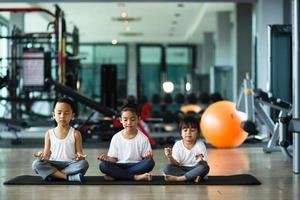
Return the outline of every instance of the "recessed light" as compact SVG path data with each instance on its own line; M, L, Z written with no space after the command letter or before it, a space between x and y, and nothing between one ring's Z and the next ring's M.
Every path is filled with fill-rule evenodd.
M120 35L130 37L134 37L141 36L144 34L141 32L122 32L118 34Z
M121 17L126 18L128 17L128 14L126 12L122 12L121 15Z
M182 15L179 13L175 13L174 16L176 17L180 17Z
M178 23L175 19L173 22L172 20L172 24L174 24L174 25Z
M126 22L131 22L140 21L141 19L141 17L127 17L129 16L125 17L120 16L118 17L113 17L112 18L111 17L112 21L123 22L128 21Z
M180 7L184 7L184 4L182 3L178 3L177 6Z
M114 39L111 41L112 45L115 45L119 42L115 39Z

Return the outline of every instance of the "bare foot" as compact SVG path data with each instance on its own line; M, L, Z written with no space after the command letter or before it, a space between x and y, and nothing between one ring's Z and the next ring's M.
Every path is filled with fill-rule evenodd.
M165 182L166 181L177 181L177 177L176 176L168 175L164 175Z
M113 177L106 175L105 174L104 179L108 181L112 181L115 180Z
M201 178L200 176L197 176L194 181L195 182L197 183L200 182Z
M166 181L185 181L186 179L186 177L184 176L178 176L168 175L164 175L165 182Z
M152 179L152 177L150 173L143 173L145 174L134 175L134 180L138 180L136 181L142 180L146 180L151 181Z

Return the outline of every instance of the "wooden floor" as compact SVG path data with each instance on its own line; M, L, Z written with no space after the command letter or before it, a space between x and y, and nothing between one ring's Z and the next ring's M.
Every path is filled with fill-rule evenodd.
M181 200L230 199L251 199L255 200L276 199L300 199L300 174L292 174L292 162L285 159L281 152L274 152L270 154L263 153L262 149L257 147L253 148L221 149L208 149L209 153L209 163L211 168L210 175L225 175L241 173L248 173L257 177L262 183L262 185L256 186L196 186L192 185L170 186L80 186L8 186L1 184L6 180L15 176L25 174L32 174L31 165L33 159L32 154L38 149L16 149L10 148L0 149L0 200L22 200L33 199L37 200L50 199L56 200L61 199L73 199L117 200L121 199L124 200L139 199L143 200L150 199L176 199ZM106 153L106 149L88 149L84 152L88 155L87 159L91 165L86 175L100 175L98 168L97 154ZM163 172L161 170L165 160L162 150L158 149L154 151L156 165L152 173L154 175L159 175Z

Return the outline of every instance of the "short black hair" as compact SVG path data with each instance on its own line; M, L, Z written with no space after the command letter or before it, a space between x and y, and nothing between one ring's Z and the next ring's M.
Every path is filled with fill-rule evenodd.
M199 120L195 115L191 114L188 114L184 116L183 117L181 120L179 124L179 129L181 133L182 129L190 127L195 128L199 133L200 129Z
M128 102L126 103L121 107L120 112L120 116L121 116L123 112L128 111L135 113L137 116L140 116L139 108L138 108L137 104L136 104L132 102Z
M58 98L54 105L53 110L54 110L57 103L65 103L69 105L70 105L71 108L73 113L76 113L75 104L74 106L74 101L70 98L66 96L62 96Z

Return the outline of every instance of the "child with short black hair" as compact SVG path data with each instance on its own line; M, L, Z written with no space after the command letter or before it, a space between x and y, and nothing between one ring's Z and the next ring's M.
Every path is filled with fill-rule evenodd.
M184 116L179 125L182 140L177 141L172 148L165 148L164 151L169 163L164 168L165 181L190 181L199 182L208 174L209 170L206 147L202 141L198 140L199 128L199 122L197 118L193 115Z
M77 181L82 182L84 179L83 175L85 174L89 166L88 162L85 159L85 155L83 155L82 144L82 140L80 132L76 130L72 127L70 125L71 120L73 120L75 116L74 109L74 104L72 100L66 97L62 97L57 100L54 106L54 111L52 115L58 125L53 129L48 130L45 135L45 139L44 150L39 152L35 154L36 160L32 163L32 167L34 171L38 174L45 180L50 180L53 178L60 179L64 179L70 181Z
M112 180L116 179L121 180L146 180L150 181L152 178L150 172L154 167L155 163L154 163L152 150L149 141L145 135L137 128L138 124L139 118L138 110L136 105L132 103L129 103L124 105L121 109L121 113L120 120L124 128L124 129L114 135L111 141L108 153L107 155L101 154L98 158L101 162L99 166L101 172L105 174L104 178L107 180Z

